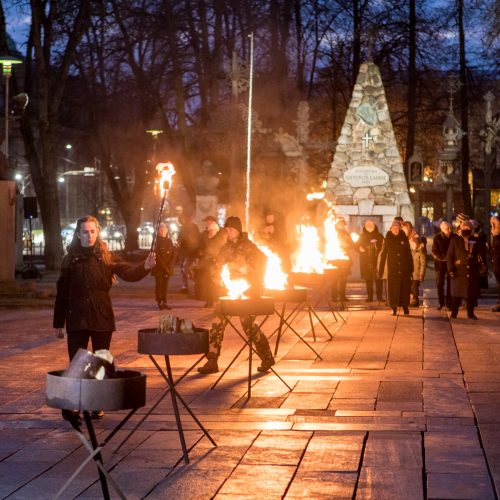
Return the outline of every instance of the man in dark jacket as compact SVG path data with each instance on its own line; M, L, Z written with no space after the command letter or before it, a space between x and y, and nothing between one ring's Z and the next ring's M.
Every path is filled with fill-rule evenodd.
M225 226L227 241L218 255L217 262L219 268L227 264L232 280L245 279L251 286L245 293L248 297L259 297L262 292L267 258L248 237L247 233L243 232L241 222L238 217L228 217ZM250 317L241 317L240 321L247 336L252 339L258 355L263 363L257 368L259 372L266 372L276 363L271 352L268 340L256 324L252 325ZM223 338L224 326L222 322L212 328L209 338L209 351L207 355L207 363L198 369L199 373L206 374L218 372L218 359Z
M200 243L200 232L196 224L193 222L188 214L181 214L179 217L179 221L181 225L178 237L178 253L180 261L180 266L182 281L181 293L188 293L188 284L192 266L198 254Z
M332 281L332 300L335 301L339 300L342 302L346 302L349 300L346 295L347 278L351 271L352 263L350 254L354 247L350 234L347 232L345 220L343 217L338 217L335 226L341 251L348 257L348 265L340 267L334 279Z
M441 310L445 305L450 311L452 306L452 301L450 289L450 278L448 274L447 263L447 253L451 239L456 236L452 232L452 225L444 220L440 225L441 232L434 237L431 251L434 259L436 287L438 294L438 310ZM446 283L446 295L445 292L445 281Z
M447 265L451 280L452 309L451 318L456 318L463 298L465 298L467 303L467 315L469 319L478 320L474 313L474 309L480 292L480 273L479 269L480 259L480 249L476 239L472 235L473 225L468 221L463 221L460 226L460 236L451 239L447 254Z
M394 220L391 225L390 231L386 235L379 258L379 278L387 278L387 301L392 310L392 315L397 315L397 307L401 306L405 315L409 314L408 306L410 301L411 279L413 271L413 262L408 239L402 230L400 221Z

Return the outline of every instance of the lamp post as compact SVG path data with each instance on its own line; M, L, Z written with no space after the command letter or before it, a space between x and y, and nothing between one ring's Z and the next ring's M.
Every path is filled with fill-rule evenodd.
M22 60L14 57L8 56L0 56L0 62L2 65L2 72L5 79L5 101L4 105L5 117L5 145L4 150L5 156L8 160L9 154L9 83L10 77L12 73L12 67L14 64L18 64L22 63Z

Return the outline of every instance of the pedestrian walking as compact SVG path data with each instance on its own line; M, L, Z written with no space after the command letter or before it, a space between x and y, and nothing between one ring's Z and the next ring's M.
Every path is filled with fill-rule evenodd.
M415 232L409 242L413 263L413 268L410 299L410 307L417 307L420 305L419 298L419 287L425 277L427 260L425 244L421 237Z
M495 277L497 286L498 296L498 300L496 306L491 310L494 312L500 312L500 220L498 216L492 216L490 220L491 228L490 254L490 258L491 260L493 273Z
M450 287L451 281L448 273L447 260L447 253L451 239L456 236L452 231L452 227L450 223L443 220L440 225L440 233L436 234L433 240L431 252L434 259L435 279L438 296L438 310L440 310L446 306L450 311L452 306L451 290Z
M360 235L359 239L355 245L359 252L361 278L365 280L367 295L367 302L373 302L373 289L375 284L376 295L379 302L383 301L383 281L378 276L377 264L379 255L383 244L384 238L373 221L369 219L365 221L363 229Z
M188 214L184 213L179 216L179 221L181 225L178 237L178 252L182 282L182 287L180 292L188 294L189 290L189 279L191 278L192 266L198 254L200 243L200 232L197 226Z
M409 309L411 281L413 269L413 262L408 239L402 230L400 221L394 220L385 238L379 258L378 270L379 278L386 278L387 292L387 301L392 310L392 315L397 316L397 307L402 307L405 315L409 315Z
M105 242L99 236L99 223L93 216L78 219L72 240L63 259L60 276L57 283L57 289L53 317L53 326L58 337L64 337L62 328L66 327L69 359L72 360L79 348L86 349L91 339L93 351L103 349L109 349L115 325L115 321L109 292L116 276L128 281L138 281L147 275L155 263L154 254L150 254L144 262L137 265L125 263L110 253ZM95 418L102 418L103 411L91 414Z
M339 268L332 282L332 300L335 301L340 300L341 302L345 302L349 301L346 292L347 278L351 271L352 266L351 253L354 248L354 244L350 235L346 229L345 219L342 217L338 217L335 226L340 247L342 251L347 258L347 264Z
M459 308L463 299L465 299L467 304L467 317L475 320L479 319L474 315L474 310L480 291L480 271L481 259L477 242L472 233L472 224L468 221L463 221L460 226L460 236L451 239L447 254L447 265L451 280L452 309L451 318L457 318Z
M167 296L169 279L173 275L175 258L175 248L168 234L167 226L162 222L159 226L155 246L155 250L156 262L150 273L155 277L155 299L160 310L169 310L172 308L168 305Z

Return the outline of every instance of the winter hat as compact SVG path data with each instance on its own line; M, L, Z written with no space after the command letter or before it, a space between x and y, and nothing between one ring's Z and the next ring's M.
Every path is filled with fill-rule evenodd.
M463 213L459 213L456 217L456 222L457 226L460 226L462 222L467 221L469 221L469 216Z
M241 233L242 231L242 226L241 222L239 218L234 216L231 216L226 219L225 228L233 228L237 230Z

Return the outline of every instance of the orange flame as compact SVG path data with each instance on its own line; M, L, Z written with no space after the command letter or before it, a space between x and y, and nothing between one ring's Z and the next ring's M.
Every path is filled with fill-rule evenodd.
M293 271L295 272L312 273L318 273L322 274L325 266L324 257L320 249L320 238L316 227L302 224L296 227L299 238L299 247L294 256Z
M227 290L227 296L232 300L247 298L244 294L250 287L250 285L245 279L240 279L232 280L230 275L230 271L228 266L224 264L221 274L221 278L223 283Z
M266 255L267 259L264 281L264 288L271 290L282 290L286 289L288 280L288 275L283 271L281 258L277 254L273 252L266 246L258 245L258 248Z
M159 175L159 184L161 196L165 196L166 192L171 188L172 184L173 177L176 172L174 165L170 162L165 163L157 163L156 169Z
M317 200L324 199L325 195L325 192L314 192L306 195L307 200L311 201L313 200Z
M356 243L359 239L359 235L358 233L352 232L350 235L353 242Z

